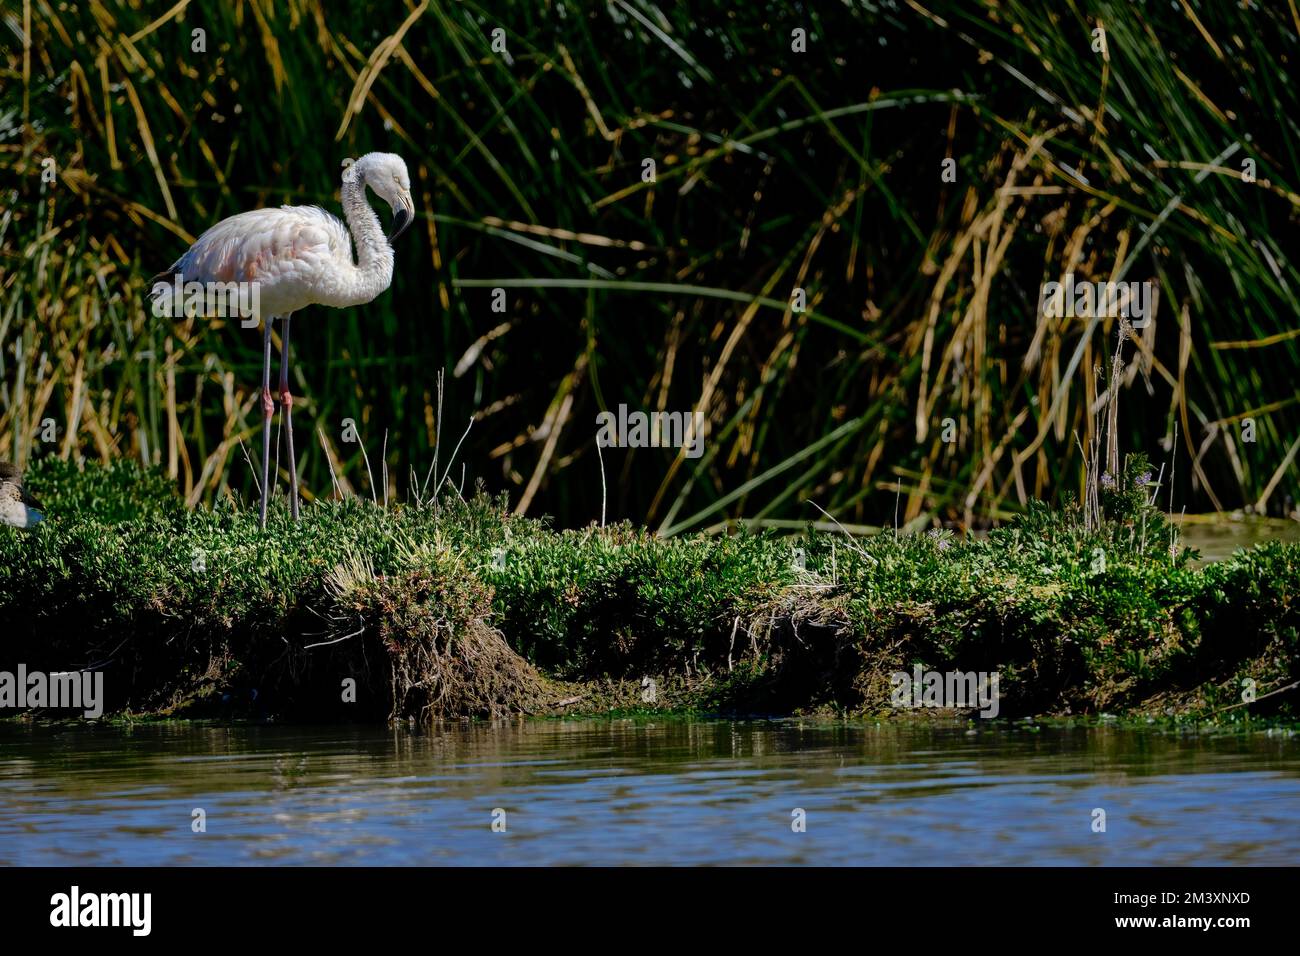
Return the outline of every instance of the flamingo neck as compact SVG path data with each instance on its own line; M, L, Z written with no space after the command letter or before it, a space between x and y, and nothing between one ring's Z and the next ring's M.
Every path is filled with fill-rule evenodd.
M357 304L368 302L387 288L391 283L394 265L393 249L383 232L379 218L366 199L364 174L355 181L342 183L341 197L346 219L356 250L356 275L354 281Z

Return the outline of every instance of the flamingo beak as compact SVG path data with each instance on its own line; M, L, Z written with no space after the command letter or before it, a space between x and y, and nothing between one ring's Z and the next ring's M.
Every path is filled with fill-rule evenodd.
M390 243L394 242L410 225L414 219L412 202L408 194L401 198L401 204L394 211L393 226L388 238Z

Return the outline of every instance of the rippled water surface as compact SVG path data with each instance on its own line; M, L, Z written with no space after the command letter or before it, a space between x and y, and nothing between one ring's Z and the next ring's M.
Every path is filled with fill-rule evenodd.
M455 725L429 732L333 727L151 725L132 728L37 728L0 724L0 864L798 864L1293 864L1300 856L1300 737L1286 734L1216 737L1092 728L794 721L577 720ZM1092 832L1093 809L1106 811L1106 833ZM205 811L206 833L191 832L194 809ZM805 812L806 832L792 831L795 810ZM497 809L504 810L505 833L491 829Z

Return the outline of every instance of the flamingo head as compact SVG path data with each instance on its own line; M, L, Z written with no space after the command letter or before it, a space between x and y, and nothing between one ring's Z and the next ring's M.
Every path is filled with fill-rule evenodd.
M414 205L410 190L411 182L405 163L400 156L391 153L371 152L352 162L345 161L342 177L345 183L359 182L369 186L374 193L388 202L393 212L393 226L389 236L390 243L409 227L414 217Z

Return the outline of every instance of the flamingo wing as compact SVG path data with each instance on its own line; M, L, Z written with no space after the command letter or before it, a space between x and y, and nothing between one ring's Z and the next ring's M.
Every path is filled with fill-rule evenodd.
M162 277L179 273L185 282L273 281L297 271L319 267L341 255L351 258L350 240L345 226L336 218L318 207L285 207L257 210L229 217L206 230L188 251L178 259Z

